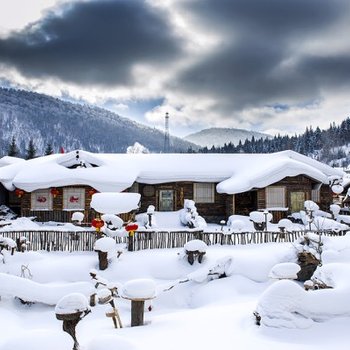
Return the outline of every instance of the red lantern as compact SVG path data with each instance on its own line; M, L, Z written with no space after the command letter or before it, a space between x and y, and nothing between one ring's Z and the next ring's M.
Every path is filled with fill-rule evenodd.
M94 218L92 221L91 225L95 228L98 233L100 230L104 225L104 221L99 218Z
M54 198L58 197L56 196L59 195L60 192L59 191L57 188L52 188L51 191L50 191Z
M135 231L138 229L138 225L135 223L128 223L130 224L126 225L125 230L130 234L128 235L133 236Z
M20 189L17 188L15 191L16 196L19 198L21 198L24 194L24 190Z
M97 192L96 190L92 188L92 190L91 188L88 192L88 194L90 197Z

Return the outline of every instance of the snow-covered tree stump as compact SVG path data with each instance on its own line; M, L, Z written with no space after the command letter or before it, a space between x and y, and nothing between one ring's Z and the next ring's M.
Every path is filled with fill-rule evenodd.
M184 249L186 256L187 254L187 259L190 264L193 265L194 261L197 259L199 263L201 263L205 254L206 254L207 244L204 242L200 240L193 240L188 242L184 245Z
M138 279L129 281L124 285L123 289L123 293L122 297L126 299L131 300L131 327L135 326L139 326L144 324L144 309L145 301L155 298L156 290L154 281L149 279Z
M298 263L300 267L300 271L297 274L297 280L300 281L304 282L305 281L310 280L317 267L319 266L320 262L314 255L308 252L300 252L298 255Z
M104 270L108 268L108 257L116 252L116 244L115 240L109 237L104 237L99 239L95 242L94 249L98 254L99 264L99 268L100 270Z
M67 332L73 339L74 343L73 350L79 350L79 344L76 335L76 327L80 320L87 315L90 311L86 297L80 293L72 293L65 296L59 300L56 306L55 311L57 319L63 321L63 331Z

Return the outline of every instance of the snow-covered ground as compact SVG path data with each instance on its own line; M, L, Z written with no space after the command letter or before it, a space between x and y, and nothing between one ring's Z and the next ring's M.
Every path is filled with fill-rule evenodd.
M190 266L183 248L127 252L125 245L117 245L112 249L124 252L117 258L113 253L107 270L99 271L97 252L27 252L14 254L4 251L0 263L0 350L63 350L72 348L73 342L69 335L62 331L62 321L56 319L55 306L68 294L77 292L68 301L80 300L83 304L95 290L96 281L91 278L92 271L97 270L97 279L109 287L117 285L120 296L131 290L133 295L152 296L152 301L145 301L145 326L131 327L131 302L126 298L116 298L115 302L124 328L115 329L110 318L106 317L107 305L97 304L92 310L77 326L77 335L82 350L99 350L108 348L153 350L165 348L169 350L188 349L258 349L262 350L299 349L349 349L347 329L350 325L350 233L341 237L323 237L322 254L322 266L314 272L318 279L329 285L332 289L305 292L302 283L290 280L280 281L281 277L293 278L298 271L297 252L304 248L299 241L291 243L270 243L255 245L222 246L218 245L205 247L202 264L195 260ZM0 230L47 229L75 230L80 228L69 223L59 226L55 223L37 223L25 218L18 218ZM231 216L226 225L208 224L205 230L223 230L228 232L253 231L254 227L249 217ZM181 229L180 212L162 213L152 211L157 229ZM321 214L314 224L333 227L340 224ZM147 220L147 214L141 214L137 217L140 228ZM261 327L256 325L254 311L258 311L262 317ZM268 230L278 230L278 224L268 223ZM288 229L303 229L303 225L292 224ZM106 294L100 284L97 296ZM138 291L139 285L145 285L147 290ZM22 304L18 298L35 304Z
M295 262L295 249L291 243L271 243L258 245L232 246L209 246L201 265L197 261L192 265L178 255L182 249L152 250L129 252L123 249L123 254L111 262L107 270L97 272L100 277L123 288L126 283L134 279L152 279L156 286L156 298L152 300L152 311L147 311L150 302L146 300L145 326L130 327L130 300L117 298L116 303L123 325L123 329L115 329L111 320L105 316L106 305L98 305L77 325L77 335L82 350L97 350L109 348L154 350L166 348L172 350L196 348L201 349L279 349L348 349L348 331L350 324L350 317L340 316L314 322L306 329L294 329L257 326L253 314L262 296L272 286L279 282L268 277L270 270L278 263ZM0 350L14 349L18 350L71 349L73 345L71 338L62 331L62 322L56 319L54 305L48 305L48 294L57 287L56 293L65 286L80 286L76 291L82 292L81 287L90 283L93 289L94 283L88 272L98 267L97 253L91 252L78 253L46 252L25 252L6 257L6 263L0 265L0 272L4 283L7 277L20 276L22 265L28 267L32 276L31 282L35 284L36 299L42 293L43 304L24 305L12 297L20 289L22 298L33 293L29 284L12 282L12 288L0 286L2 297L0 303ZM350 236L328 238L324 264L338 262L347 267L339 278L348 279L347 272L350 262ZM214 271L218 266L228 277L217 279L212 276L206 277L209 270ZM340 301L347 304L343 309L349 309L349 302L345 298ZM28 278L29 274L26 269L23 274Z

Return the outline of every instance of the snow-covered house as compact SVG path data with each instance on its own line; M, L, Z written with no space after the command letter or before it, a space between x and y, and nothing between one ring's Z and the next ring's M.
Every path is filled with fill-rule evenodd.
M12 198L12 195L10 199L10 194L5 188L1 182L0 185L0 205L7 204L11 203L12 207L19 207L20 203L16 197ZM13 164L20 162L24 162L24 160L20 158L9 156L4 156L4 157L0 159L0 168Z
M16 163L0 168L0 181L7 190L20 199L21 214L25 216L37 216L39 220L69 221L72 211L85 211L87 221L93 216L90 207L91 196L95 192L119 192L126 191L141 193L141 211L145 211L149 205L154 205L158 211L174 211L183 208L184 199L194 199L199 213L209 221L214 222L224 219L233 214L248 214L251 210L269 209L277 220L288 213L298 211L303 208L304 201L311 199L319 204L321 208L326 208L332 202L332 194L328 185L328 176L340 175L340 171L292 151L285 151L272 154L95 154L83 151L74 151L66 154L56 154Z

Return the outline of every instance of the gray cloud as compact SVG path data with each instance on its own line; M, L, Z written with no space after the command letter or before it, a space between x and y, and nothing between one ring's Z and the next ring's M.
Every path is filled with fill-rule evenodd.
M349 84L350 55L343 54L339 56L335 53L323 52L312 55L298 50L298 43L311 43L316 39L321 39L325 32L333 30L333 26L340 20L349 15L348 1L342 0L331 2L323 0L282 0L200 0L200 1L184 2L182 9L191 14L192 20L204 30L211 30L220 34L222 38L222 46L215 49L212 53L184 71L176 83L176 87L184 89L189 93L214 96L218 102L216 107L227 115L245 108L282 103L300 103L318 98L321 87L337 84Z
M100 0L91 2L73 3L60 9L60 14L52 12L43 19L20 32L0 41L0 61L13 65L27 77L57 77L65 81L81 84L98 84L109 85L132 84L131 70L135 64L144 63L152 65L162 65L171 60L176 59L181 52L180 42L161 12L157 11L142 0L117 0L113 1L105 0Z

